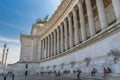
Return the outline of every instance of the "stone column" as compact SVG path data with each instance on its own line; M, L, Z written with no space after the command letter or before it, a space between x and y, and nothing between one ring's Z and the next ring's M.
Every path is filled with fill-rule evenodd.
M82 1L80 0L80 2L78 2L79 13L80 17L79 15L80 19L81 30L82 40L83 41L85 41L87 38L86 28L85 23L84 15L83 8Z
M40 47L40 54L39 52L40 56L40 60L41 60L42 48L42 40L40 40L40 45L39 43Z
M65 42L64 41L65 46L65 50L69 49L68 48L68 37L67 24L65 19L63 23L64 23L64 30Z
M98 9L99 17L101 25L102 30L103 29L107 27L108 27L108 22L107 17L105 12L103 0L96 0L97 7Z
M48 59L50 56L50 36L48 34Z
M72 25L72 19L70 15L68 15L68 19L69 27L69 40L70 48L74 47L73 46L73 32L72 28L73 30Z
M91 2L91 0L84 0L86 1L86 5L88 17L89 27L90 31L90 35L93 36L96 34L95 26L93 14Z
M56 54L56 31L54 29L54 57Z
M34 61L37 60L37 42L35 38L33 46L33 59Z
M44 50L45 46L44 48L45 44L45 39L43 39L43 50L42 55L42 59L44 59Z
M75 45L79 44L80 40L79 36L78 23L77 18L77 14L75 9L73 9L73 15L74 27L74 36L75 42L74 40L75 44Z
M63 33L63 27L64 26L60 25L60 33L61 40L60 43L61 41L60 46L61 51L60 49L61 53L64 51L64 46L63 41L64 43L63 35L64 31Z
M44 58L47 58L47 38L45 38L45 53L43 54L45 54Z
M52 51L54 50L53 45L54 47L53 42L53 35L52 32L50 36L51 38L51 49L50 58L52 56L54 52Z
M117 20L120 20L120 0L112 0L113 5L115 13Z
M41 40L41 59L42 61L43 49L43 40Z
M60 37L59 34L60 34L59 31L59 26L57 29L57 54L59 54L60 50L59 51L60 45L60 43L59 40L60 42L59 37Z
M39 62L41 55L41 41L39 40L37 40L37 58L39 59L37 59Z
M46 45L47 43L46 50L46 58L48 58L48 35L46 38L46 43L47 41Z

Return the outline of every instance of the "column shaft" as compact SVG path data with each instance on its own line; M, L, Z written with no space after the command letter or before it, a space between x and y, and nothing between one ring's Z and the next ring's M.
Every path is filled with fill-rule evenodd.
M44 59L44 53L45 43L45 39L43 39L43 50L42 55L42 59Z
M48 34L48 57L50 57L50 36Z
M65 46L65 50L69 49L68 48L68 37L67 24L65 20L64 20L63 24L64 22L64 30L65 42L64 41Z
M34 40L33 53L33 60L37 60L37 43L36 45L37 41L35 40Z
M56 54L56 31L54 31L54 57Z
M59 51L60 45L60 43L59 36L60 38L59 33L60 35L59 30L59 26L57 29L57 54L59 54L60 50Z
M85 23L84 15L82 2L81 0L80 1L78 4L79 11L80 19L81 32L82 37L82 41L85 41L87 38L86 28Z
M42 40L40 40L40 45L39 43L40 47L40 54L39 52L40 56L40 60L41 60L42 48Z
M47 58L47 38L45 38L45 57L43 58Z
M96 34L95 26L93 14L91 2L91 0L84 0L86 1L86 5L88 17L89 26L90 32L91 37L92 36Z
M51 38L51 51L50 58L53 54L53 49L54 51L53 45L54 47L53 42L53 36L52 32L50 36Z
M74 36L75 42L74 40L75 44L76 46L80 41L79 35L78 24L77 18L77 14L75 9L73 9L73 15L74 27Z
M41 40L41 59L42 61L43 49L43 40Z
M103 29L107 27L108 27L108 22L107 17L105 12L103 0L96 0L98 10L100 22L101 24L101 28Z
M120 18L120 0L112 0L113 5L116 16L117 20L119 20Z
M63 34L63 27L64 26L60 25L60 35L61 39L60 43L61 42L60 44L61 54L64 50L64 46L63 41L64 43Z
M72 19L70 15L68 16L69 28L69 40L70 48L74 47L73 46L73 32L72 28L73 30L72 25Z
M36 49L37 57L36 56L38 62L40 59L40 42L37 38L36 43L36 47L37 51Z

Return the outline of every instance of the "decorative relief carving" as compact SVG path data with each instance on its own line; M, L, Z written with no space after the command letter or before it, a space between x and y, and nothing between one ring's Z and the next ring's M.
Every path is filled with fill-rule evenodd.
M61 65L61 69L63 69L65 64L63 62Z
M73 61L70 62L70 63L72 69L75 65L75 62Z
M88 67L90 65L91 59L90 57L87 57L82 61L86 62L86 66Z
M119 60L120 56L120 52L119 51L111 50L107 53L107 56L112 56L113 58L114 63L116 64Z

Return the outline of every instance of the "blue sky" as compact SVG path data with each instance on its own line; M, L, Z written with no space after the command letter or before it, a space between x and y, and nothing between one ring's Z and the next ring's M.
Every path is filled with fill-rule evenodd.
M0 0L0 61L1 59L3 47L3 44L6 43L8 44L7 47L10 48L9 51L8 59L7 63L13 63L17 61L18 61L20 54L20 43L19 39L20 37L20 33L25 34L30 34L32 24L34 24L37 18L42 18L47 15L49 15L50 18L51 16L57 8L58 5L60 4L61 0Z

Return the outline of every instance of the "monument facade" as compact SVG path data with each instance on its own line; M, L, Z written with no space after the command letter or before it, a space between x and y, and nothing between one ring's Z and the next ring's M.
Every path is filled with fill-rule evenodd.
M14 64L14 68L13 70L22 74L26 70L30 74L42 71L59 71L70 70L70 71L78 69L78 68L82 70L82 72L89 73L93 68L97 69L99 73L102 73L104 67L110 67L115 75L120 73L120 67L119 69L120 63L120 0L63 0L56 11L55 12L46 24L33 24L32 28L31 33L32 34L28 35L21 34L20 38L21 46L21 50L20 59L18 63Z

